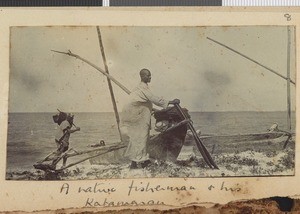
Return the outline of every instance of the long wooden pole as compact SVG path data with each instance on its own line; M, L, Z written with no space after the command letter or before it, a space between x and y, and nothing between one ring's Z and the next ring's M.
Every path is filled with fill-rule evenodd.
M74 57L77 59L79 59L84 62L91 66L107 77L113 82L117 85L124 91L128 94L130 94L131 93L129 89L128 89L118 81L112 76L104 71L104 70L92 63L76 54L72 53L70 50L67 52L58 51L54 50L50 50L57 53L64 54L69 56Z
M289 79L286 77L282 75L276 71L275 71L272 69L264 65L253 59L249 57L244 54L243 54L236 50L215 40L208 37L207 38L207 39L216 43L236 53L251 61L260 66L264 68L286 80L288 80L293 84L295 85L295 82L293 81L289 78Z
M290 26L287 26L287 109L288 113L287 120L288 130L291 131L291 105L290 84L290 58L291 34Z
M183 119L188 121L188 127L191 131L194 137L197 147L203 158L206 163L210 168L219 169L217 165L215 163L210 154L207 150L206 148L199 137L194 128L192 124L192 122L186 115L182 110L179 104L180 103L175 103L174 105L178 112L181 114L182 118Z
M287 80L287 103L288 119L287 117L288 130L291 131L291 104L290 87L290 83L294 84L295 86L295 82L291 80L290 75L290 53L291 37L291 33L290 28L291 27L287 26L287 34L288 39L287 44L287 77L286 77L282 75L270 68L252 59L244 54L241 53L228 46L221 43L215 40L208 37L206 38L208 39L240 55L249 60L266 69L277 75L286 80Z
M112 102L115 115L118 129L120 135L120 139L122 143L122 135L120 129L120 119L119 115L115 98L112 85L111 82L111 81L107 76L107 81L111 97ZM108 75L109 73L108 67L104 50L103 41L102 43L102 38L99 26L97 26L97 31L100 48L104 65L105 67L105 71Z

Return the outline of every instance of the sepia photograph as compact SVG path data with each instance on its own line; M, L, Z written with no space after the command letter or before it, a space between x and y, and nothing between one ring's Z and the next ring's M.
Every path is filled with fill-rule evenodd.
M179 178L295 176L296 80L296 39L294 26L257 25L253 26L44 26L10 26L8 117L6 164L6 180L76 180L142 178Z

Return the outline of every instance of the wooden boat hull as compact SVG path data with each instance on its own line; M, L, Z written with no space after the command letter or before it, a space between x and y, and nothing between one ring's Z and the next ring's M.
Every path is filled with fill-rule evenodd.
M211 136L200 136L201 141L202 141L210 153L215 154L228 153L248 151L267 151L282 150L286 141L290 138L288 134L283 132L266 132L268 133L247 134L233 135ZM200 155L196 148L194 147L194 152L196 155ZM192 145L192 141L186 143Z
M182 125L166 133L163 133L150 137L149 143L147 145L147 152L152 160L153 159L173 161L177 161L176 160L184 144L185 137L187 132L187 125ZM127 148L124 148L119 150L108 153L95 158L90 159L90 164L113 164L130 162L124 158L124 154ZM130 141L126 137L126 141ZM91 155L95 155L92 152Z
M269 132L265 133L249 134L227 135L216 136L210 135L200 136L200 139L211 154L217 154L250 151L263 151L282 150L284 143L288 140L288 135L283 132ZM147 148L150 158L161 160L176 161L183 146L193 146L194 155L201 156L195 144L192 136L186 136L184 141L184 131L182 135L175 136L165 135L161 135L158 137L150 139L150 141ZM118 150L90 159L90 163L98 165L105 164L116 164L130 162L124 158L124 154L126 147ZM90 156L94 156L97 152L89 153Z
M150 140L147 146L147 151L149 155L150 158L155 159L172 161L176 161L177 158L183 146L184 142L184 136L182 140L178 138L173 136L171 137L168 135L162 135L155 138L150 139ZM90 163L94 165L99 165L116 164L130 162L128 159L124 158L124 154L126 150L126 148L121 148L121 149L93 158L90 159ZM90 156L94 156L100 151L96 151L94 152L87 154Z

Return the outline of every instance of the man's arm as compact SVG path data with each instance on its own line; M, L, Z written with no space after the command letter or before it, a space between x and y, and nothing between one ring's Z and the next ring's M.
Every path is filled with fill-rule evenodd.
M145 88L142 92L147 99L154 104L161 107L166 108L168 105L168 101L167 101L161 97L156 96L151 92L149 88Z

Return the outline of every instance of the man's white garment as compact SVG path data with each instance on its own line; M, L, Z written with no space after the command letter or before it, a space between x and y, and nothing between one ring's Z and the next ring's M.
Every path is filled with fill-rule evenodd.
M129 99L130 99L128 104L123 108L122 115L122 130L128 139L129 143L127 149L124 156L128 158L132 161L140 162L149 159L148 155L146 151L146 146L149 139L149 134L151 123L151 119L152 103L158 106L166 108L168 104L168 102L162 98L153 95L146 83L142 82L131 92Z

